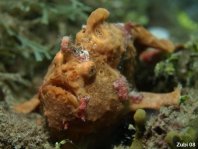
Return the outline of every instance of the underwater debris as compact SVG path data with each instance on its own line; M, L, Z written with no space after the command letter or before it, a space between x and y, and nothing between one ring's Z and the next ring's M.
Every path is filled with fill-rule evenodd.
M0 148L3 149L11 149L15 148L18 149L26 148L49 149L53 149L53 146L48 142L49 136L48 132L46 130L43 125L39 125L37 124L36 119L44 120L40 115L36 115L32 114L28 116L21 114L12 113L12 112L5 109L2 102L0 104L0 131L1 129L0 136Z
M145 146L149 149L158 148L165 149L169 148L168 143L172 148L174 144L175 146L173 139L176 135L175 139L178 140L183 141L183 142L187 139L193 139L198 142L197 137L197 122L198 116L196 112L195 112L198 106L197 93L196 89L190 89L186 88L185 90L184 88L186 94L190 95L190 98L184 102L180 104L180 107L178 108L172 106L166 107L162 107L160 110L159 114L155 115L152 115L146 124L146 128L144 134L141 138L143 142L144 146Z
M168 143L171 148L176 149L178 145L178 141L181 145L181 146L189 148L195 148L196 146L197 138L198 138L197 134L198 136L198 132L195 128L189 127L188 127L181 129L180 132L176 131L173 130L168 132L164 140Z

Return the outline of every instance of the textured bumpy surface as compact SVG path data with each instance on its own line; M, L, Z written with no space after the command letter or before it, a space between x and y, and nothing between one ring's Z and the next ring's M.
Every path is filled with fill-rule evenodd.
M60 50L56 55L45 77L38 94L49 128L54 132L61 132L65 134L73 140L78 140L78 138L95 133L96 134L105 128L112 128L112 126L117 124L124 115L139 108L151 108L158 109L164 105L178 104L179 95L179 91L168 94L162 94L142 93L137 96L128 91L134 86L131 86L133 78L136 50L134 46L134 42L143 47L151 47L156 48L160 51L165 52L171 52L174 48L173 44L169 41L159 40L141 26L130 23L125 24L119 23L115 24L105 22L109 15L109 13L106 9L100 8L92 12L87 21L87 25L83 26L81 31L77 33L74 44L69 37L63 37ZM121 67L122 75L118 69L120 65ZM162 100L160 99L170 98L170 100Z
M135 50L131 48L132 42L127 34L127 31L122 24L112 24L104 22L109 14L107 10L100 8L93 12L88 19L87 24L76 36L76 42L72 43L68 37L63 37L60 50L55 57L50 67L42 85L39 91L39 98L43 107L44 115L46 116L49 127L55 130L62 131L67 130L67 134L75 134L74 131L81 135L88 134L115 123L128 111L128 84L125 78L117 69L124 52L128 50L131 52L130 59L134 60Z
M25 148L50 149L54 148L48 143L49 136L48 132L46 130L41 124L44 119L40 116L35 114L29 115L18 114L9 111L7 105L2 102L0 102L0 149L8 149L19 148L17 149Z

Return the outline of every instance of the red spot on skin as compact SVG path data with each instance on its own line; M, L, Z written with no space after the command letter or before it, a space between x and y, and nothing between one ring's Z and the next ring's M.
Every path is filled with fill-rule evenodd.
M135 25L133 23L129 22L124 24L124 28L130 35L131 33L132 27L133 29Z
M63 52L70 51L70 48L68 48L70 40L69 37L65 36L62 38L61 45L61 49Z
M139 57L140 61L147 62L145 63L150 63L155 62L162 52L159 50L155 49L152 49L145 51L141 53Z
M143 95L139 93L135 92L130 92L129 95L130 100L131 99L133 103L138 104L142 101L143 97Z
M127 39L125 40L129 40L131 38L131 34L133 26L133 24L131 23L127 23L125 24L121 23L117 23L116 25L120 30L121 28L122 33L123 31L124 37Z
M126 78L122 76L123 77L121 77L113 83L113 87L114 87L120 100L127 100L128 98L128 84Z
M88 96L84 96L79 99L80 104L78 108L78 117L81 118L82 121L85 121L86 120L85 117L86 110L88 102L90 99L90 97Z

